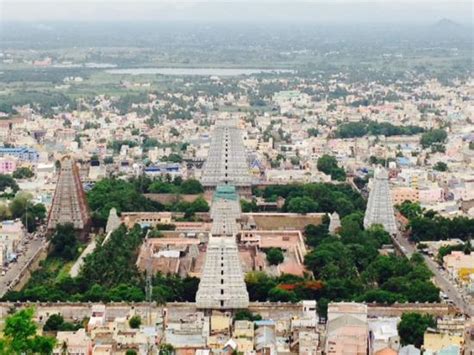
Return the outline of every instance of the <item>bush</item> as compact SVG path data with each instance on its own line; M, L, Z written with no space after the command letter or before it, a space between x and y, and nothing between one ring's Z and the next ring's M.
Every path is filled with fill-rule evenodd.
M25 167L22 167L18 168L13 172L12 177L16 179L21 179L30 178L34 176L34 175L33 171L29 168Z
M129 324L130 328L134 329L138 329L140 327L141 323L141 317L137 315L130 317Z
M242 320L255 321L261 320L263 318L258 314L254 314L248 310L244 309L246 310L241 310L237 311L234 317L234 321Z

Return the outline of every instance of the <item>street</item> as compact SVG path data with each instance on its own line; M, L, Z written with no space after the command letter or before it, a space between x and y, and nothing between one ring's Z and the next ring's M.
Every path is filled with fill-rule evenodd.
M3 297L10 287L13 280L15 280L30 260L45 243L44 239L37 237L39 238L31 238L33 239L24 238L20 245L19 249L22 253L18 255L17 261L12 263L8 264L8 268L5 275L0 275L0 297Z
M464 313L472 317L474 316L474 309L469 303L464 300L462 296L453 283L449 281L448 276L444 270L440 269L438 264L426 255L422 254L427 265L434 275L435 283L449 298L454 304L457 307ZM415 246L409 242L407 238L404 238L399 232L396 237L392 237L395 244L399 244L400 248L406 257L410 258L416 251Z

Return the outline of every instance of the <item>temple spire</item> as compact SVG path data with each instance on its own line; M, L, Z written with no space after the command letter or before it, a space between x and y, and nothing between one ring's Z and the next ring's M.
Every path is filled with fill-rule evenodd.
M386 168L379 168L374 172L374 176L366 210L364 220L364 228L368 228L372 225L377 224L382 225L386 231L393 235L397 233L397 228L388 180L388 174Z

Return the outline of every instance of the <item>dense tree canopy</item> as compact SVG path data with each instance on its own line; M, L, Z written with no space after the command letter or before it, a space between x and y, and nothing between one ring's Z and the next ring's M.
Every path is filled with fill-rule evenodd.
M365 201L359 193L346 184L310 183L307 184L270 185L262 189L254 189L254 195L261 197L268 201L276 201L278 197L285 198L285 203L281 211L297 212L304 211L303 207L309 212L323 212L332 213L336 211L342 217L355 211L359 211L363 212L365 209ZM291 204L292 200L298 198L296 203ZM309 203L310 198L314 203Z
M424 241L443 240L449 239L455 237L465 241L474 238L474 219L463 216L458 216L451 218L446 218L437 214L436 212L429 210L427 211L422 209L419 204L406 201L399 206L396 206L403 215L409 219L409 224L410 238L416 242Z
M324 155L318 158L317 165L318 170L328 175L330 175L333 180L340 181L344 181L346 178L346 174L343 168L340 168L335 157L328 155Z
M386 136L405 135L413 135L421 133L425 130L418 126L409 125L405 126L397 126L387 122L383 122L381 123L373 121L362 121L360 122L350 122L339 125L336 131L335 136L338 138L348 138L361 137L367 135L382 135Z
M434 129L424 133L421 137L420 142L423 148L428 148L433 146L434 145L441 144L445 143L445 142L447 138L447 132L443 129Z
M414 256L410 261L404 258L393 255L387 256L380 255L378 251L382 245L391 243L390 236L379 226L373 226L366 231L362 231L362 213L354 213L343 218L341 224L340 239L329 235L327 231L327 225L306 227L305 236L307 243L314 248L305 256L305 263L308 269L312 271L317 280L321 280L324 286L318 296L330 300L351 300L383 303L424 301L433 302L438 301L439 291L430 281L430 272L418 256Z
M119 213L123 211L162 211L165 207L158 203L145 198L134 183L122 180L106 178L96 183L92 189L87 193L87 197L90 209L92 210L92 214L95 224L99 226L105 226L109 214L110 208L116 208Z

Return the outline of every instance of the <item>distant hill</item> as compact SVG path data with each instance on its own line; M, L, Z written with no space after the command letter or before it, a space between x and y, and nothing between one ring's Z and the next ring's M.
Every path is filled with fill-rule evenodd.
M447 18L443 18L431 25L429 28L431 35L435 35L438 39L445 40L471 40L472 36L471 29L463 25L452 20Z
M442 18L444 19L441 19L434 24L433 27L440 29L445 29L443 30L452 29L461 29L463 26L456 22L447 18Z

